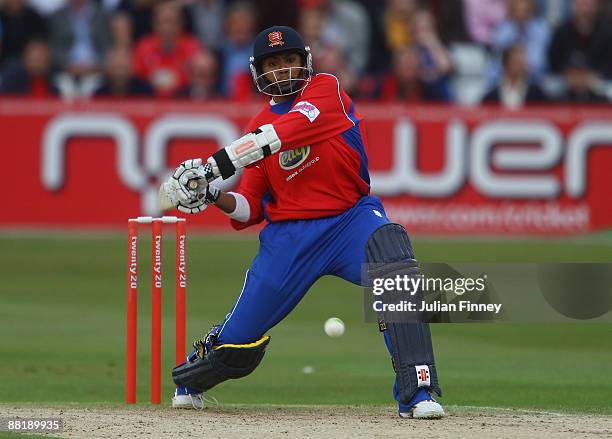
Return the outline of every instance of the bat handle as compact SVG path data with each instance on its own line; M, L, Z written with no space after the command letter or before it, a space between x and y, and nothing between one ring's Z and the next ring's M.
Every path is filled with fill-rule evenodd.
M194 178L196 179L190 179L187 184L188 188L192 190L196 190L198 188L199 182L199 178Z

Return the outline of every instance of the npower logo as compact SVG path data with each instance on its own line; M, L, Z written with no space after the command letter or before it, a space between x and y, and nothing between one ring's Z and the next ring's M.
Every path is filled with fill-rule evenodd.
M144 214L154 216L160 213L158 199L158 182L167 179L174 168L166 164L168 144L174 139L185 138L213 139L221 147L229 144L241 135L239 129L228 119L212 115L173 114L155 119L148 126L144 136L140 139L136 128L130 120L117 114L107 113L93 113L85 115L70 113L63 113L50 120L45 129L42 141L41 175L43 186L49 190L56 191L62 189L65 179L65 162L66 146L69 139L76 137L102 137L112 139L116 145L117 153L116 171L119 178L128 188L141 193L141 207ZM234 186L240 176L238 174L225 181L216 181L216 185L226 190ZM143 153L142 161L138 160L141 142Z
M534 199L556 199L562 192L574 199L581 198L586 191L589 150L597 146L612 146L612 125L607 121L593 121L579 124L564 137L554 124L545 120L527 119L498 120L480 123L469 132L466 123L458 119L447 123L443 168L437 172L422 172L416 167L418 146L415 126L409 119L398 119L394 126L392 167L387 171L370 171L373 193L389 196L407 194L425 198L449 198L468 184L488 198L497 199L529 198ZM144 215L159 215L158 196L158 182L167 178L174 167L167 164L167 148L172 139L185 138L212 139L221 147L230 143L241 135L239 128L228 118L210 114L173 114L153 119L141 139L135 126L128 118L112 113L91 113L85 114L63 113L50 120L43 133L41 178L44 187L52 191L61 190L65 180L65 156L68 139L76 137L105 137L113 140L117 150L117 176L128 188L141 193L141 207ZM285 166L294 166L308 155L309 149L301 149L286 157ZM224 182L218 181L217 185L226 190L235 185L238 175ZM560 164L563 168L562 178L555 173Z

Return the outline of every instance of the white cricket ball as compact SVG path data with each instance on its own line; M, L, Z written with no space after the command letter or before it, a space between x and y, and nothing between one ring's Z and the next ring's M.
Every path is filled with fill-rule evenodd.
M305 366L304 366L303 370L302 370L304 374L313 374L315 371L314 367L309 365Z
M324 330L327 335L331 337L339 337L343 335L345 330L345 326L342 320L336 317L332 317L327 320L324 325Z

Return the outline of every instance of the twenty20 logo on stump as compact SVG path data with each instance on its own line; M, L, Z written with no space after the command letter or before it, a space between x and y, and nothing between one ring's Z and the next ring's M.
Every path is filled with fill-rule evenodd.
M281 152L279 156L279 164L282 169L286 170L290 170L297 167L305 161L308 156L310 152L310 146L305 146L290 150Z

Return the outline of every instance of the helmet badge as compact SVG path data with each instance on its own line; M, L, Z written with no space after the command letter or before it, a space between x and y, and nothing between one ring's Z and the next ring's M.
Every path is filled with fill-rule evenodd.
M271 32L268 34L269 44L270 42L269 47L273 47L279 45L284 45L283 37L282 32L278 31L273 31L275 32Z

